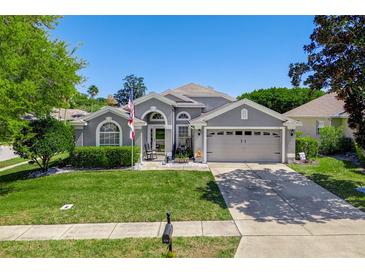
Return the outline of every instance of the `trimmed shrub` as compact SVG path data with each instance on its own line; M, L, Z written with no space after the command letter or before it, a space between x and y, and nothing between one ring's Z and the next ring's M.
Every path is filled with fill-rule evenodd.
M325 155L329 155L334 154L341 151L341 140L343 137L343 129L341 128L331 126L327 126L320 129L320 143L319 150L321 154Z
M319 148L319 144L317 139L312 137L306 136L307 137L296 138L296 158L299 159L299 154L300 152L304 152L306 156L307 159L313 159L317 157Z
M71 155L71 165L75 167L96 168L110 168L126 166L131 166L131 158L132 146L124 146L120 147L114 146L104 146L100 147L88 146L83 147L76 147ZM133 160L134 164L139 161L140 153L140 147L134 147Z

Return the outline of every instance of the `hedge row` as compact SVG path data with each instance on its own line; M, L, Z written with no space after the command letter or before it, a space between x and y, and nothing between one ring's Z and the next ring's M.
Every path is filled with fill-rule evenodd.
M115 146L104 146L100 147L88 146L83 147L76 147L72 153L70 158L72 166L76 167L95 168L110 168L127 166L131 166L131 157L132 147L128 146L117 147ZM139 160L140 154L140 147L133 147L133 160L134 164Z
M296 155L297 159L299 158L299 154L300 152L304 152L306 156L307 159L313 159L317 157L319 149L319 143L317 139L316 138L305 136L307 137L304 137L296 138Z

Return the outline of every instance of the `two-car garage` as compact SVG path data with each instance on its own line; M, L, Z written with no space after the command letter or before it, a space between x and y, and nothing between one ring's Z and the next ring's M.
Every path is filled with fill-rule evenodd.
M282 147L283 143L282 136L282 129L252 129L248 128L242 129L238 128L232 129L226 128L228 129L207 129L207 160L210 162L282 162Z
M199 149L203 153L202 162L272 162L277 163L292 162L295 158L295 129L300 123L270 109L249 100L245 98L239 101L233 102L215 110L202 115L191 121L194 131L194 153L199 154Z

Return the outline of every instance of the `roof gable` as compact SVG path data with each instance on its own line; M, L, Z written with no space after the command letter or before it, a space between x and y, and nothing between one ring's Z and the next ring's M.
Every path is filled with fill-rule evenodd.
M291 117L333 117L345 112L344 107L344 103L342 100L338 100L335 93L328 93L324 95L307 103L302 105L287 112L284 115Z
M192 122L197 121L207 121L222 114L227 112L240 106L247 105L264 113L265 113L282 121L286 121L290 119L281 114L268 108L254 102L245 98L236 102L224 105L222 107L215 109L200 116L193 120Z
M176 102L175 101L161 95L154 92L150 92L149 94L141 97L134 100L134 104L137 105L147 101L153 98L165 103L169 105L176 106Z
M95 112L89 114L83 117L82 119L78 120L78 123L82 122L86 122L91 120L104 114L110 112L115 114L126 119L129 119L129 113L124 110L125 109L114 107L106 106ZM135 124L138 125L145 125L146 123L144 121L137 118L135 118Z

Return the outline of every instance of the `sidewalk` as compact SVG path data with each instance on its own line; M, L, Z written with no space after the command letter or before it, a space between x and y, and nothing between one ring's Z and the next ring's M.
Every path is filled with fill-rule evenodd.
M38 225L26 225L0 226L0 241L17 240L15 241L49 240L84 239L117 239L126 238L161 237L165 226L165 222L138 222L134 223L106 223L84 224ZM173 236L183 237L202 236L242 236L233 221L187 221L185 222L173 222Z
M13 168L18 166L23 165L28 163L28 161L23 161L25 162L21 162L10 166L5 166L7 167L0 168L0 172Z

